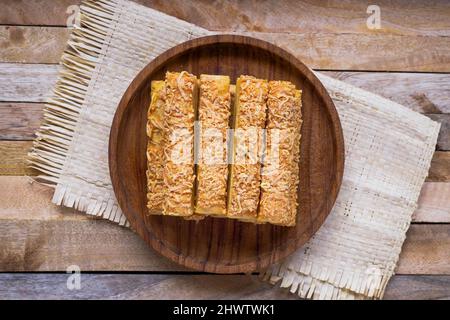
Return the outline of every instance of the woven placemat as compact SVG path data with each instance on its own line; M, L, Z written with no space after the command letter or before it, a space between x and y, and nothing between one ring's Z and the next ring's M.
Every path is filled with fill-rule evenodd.
M439 131L439 124L396 103L326 76L316 73L329 92L338 110L344 133L346 160L343 183L336 203L329 217L316 235L303 247L285 261L268 269L265 273L265 279L279 283L301 297L320 299L348 299L381 298L389 279L392 275L423 183L427 175ZM134 77L149 61L172 46L193 38L210 34L209 31L154 10L125 0L87 0L81 6L81 25L72 32L62 59L58 81L44 111L44 120L30 153L30 165L43 173L37 179L55 187L53 203L66 206L128 226L128 222L118 206L113 191L108 170L108 142L110 128L115 110L123 94Z

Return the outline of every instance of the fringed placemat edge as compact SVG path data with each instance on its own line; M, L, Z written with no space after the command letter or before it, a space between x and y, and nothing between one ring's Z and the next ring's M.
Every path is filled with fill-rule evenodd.
M56 204L74 208L92 215L100 216L125 226L130 226L120 208L111 201L111 205L107 205L97 199L91 199L73 194L62 185L59 185L61 176L64 171L65 162L70 153L70 147L73 140L77 125L80 119L79 115L84 106L90 83L102 53L102 49L107 45L112 33L109 25L114 21L118 2L103 0L84 0L80 7L79 17L80 25L74 27L69 37L67 46L62 55L57 80L52 94L46 101L43 112L43 119L40 127L36 133L36 138L28 155L28 166L38 171L38 175L32 178L36 182L56 188L51 202Z
M267 281L282 288L288 288L291 293L297 293L300 298L331 299L382 299L390 278L395 274L393 265L392 271L382 274L376 269L370 270L364 275L357 272L344 271L338 267L327 267L314 264L309 261L300 261L295 270L281 262L270 267L261 274L262 278ZM341 93L344 100L349 99L354 103L357 101L368 106L367 100L381 110L395 112L406 113L410 116L415 116L422 121L428 121L426 145L435 147L441 124L430 119L388 99L324 75L319 72L315 72L328 91ZM434 153L434 148L428 148L427 153L424 157L426 166L420 185L424 183L431 165L431 160ZM411 208L411 217L417 205L420 189L415 191L415 203ZM385 109L387 105L396 107L389 110ZM405 228L405 239L410 223ZM396 257L397 264L401 250Z

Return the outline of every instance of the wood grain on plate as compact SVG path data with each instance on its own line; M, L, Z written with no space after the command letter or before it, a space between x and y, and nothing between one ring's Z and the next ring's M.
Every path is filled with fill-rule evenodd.
M247 272L263 268L286 256L308 240L321 225L333 206L342 179L344 159L343 137L338 116L331 99L325 89L309 69L289 53L266 42L246 37L229 35L198 38L172 48L153 60L132 82L122 98L114 118L110 135L109 162L113 187L120 206L135 230L154 248L168 258L190 268L204 271L222 273ZM147 216L146 199L146 120L151 80L164 79L166 70L175 71L186 70L195 74L218 74L229 75L234 83L238 75L247 74L266 79L289 80L303 90L303 119L301 148L298 222L296 227L290 228L268 225L258 225L227 219L207 218L201 222L189 221L174 217Z

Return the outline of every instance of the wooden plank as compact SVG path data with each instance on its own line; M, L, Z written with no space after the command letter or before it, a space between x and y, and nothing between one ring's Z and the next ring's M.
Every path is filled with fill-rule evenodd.
M386 300L427 300L425 299L436 300L440 299L445 300L450 299L450 276L423 276L416 275L412 276L394 276L389 283L386 290L384 298Z
M50 94L57 77L58 67L57 65L36 64L20 64L0 63L0 101L13 102L44 102L46 97Z
M37 171L28 168L27 163L27 154L31 148L32 144L32 141L0 141L0 175L36 175Z
M413 221L416 222L450 223L450 183L430 182L426 182L423 187L418 202L418 207L415 211L413 217Z
M0 140L30 140L34 138L34 134L41 124L42 112L45 104L37 103L0 103Z
M70 13L66 12L71 5L79 5L81 1L79 0L60 0L56 1L52 0L30 0L26 1L8 0L2 0L2 9L0 12L0 24L9 25L51 25L55 26L56 25L65 26Z
M48 186L35 182L31 177L21 176L0 176L0 190L2 190L2 200L0 203L0 221L7 220L22 220L45 221L53 220L54 221L91 220L95 218L69 208L53 205L51 201L54 189Z
M413 110L423 113L450 113L450 74L405 73L387 73L365 72L328 72L324 71L325 74L332 77L385 97L401 104Z
M177 274L81 274L80 280L81 290L68 290L67 285L69 274L11 274L5 273L0 275L0 299L4 300L11 299L137 299L151 300L164 299L170 300L187 299L205 300L210 299L243 299L247 300L260 299L298 299L297 295L291 293L286 289L263 282L255 275L213 275L201 274L197 275ZM392 277L387 287L384 298L388 300L425 299L450 299L450 276L402 276L397 275Z
M37 63L58 63L65 47L70 32L68 28L52 27L40 27L18 26L0 26L0 61L4 62Z
M384 35L328 34L256 33L244 33L273 43L291 52L312 69L378 71L445 72L450 71L450 37L427 37Z
M437 150L450 150L450 114L429 114L427 116L436 121L440 123L441 123L441 127L438 138L437 145Z
M69 265L76 264L86 271L173 271L186 270L161 257L147 246L139 237L130 230L109 222L78 213L71 209L58 207L50 204L52 189L35 183L30 184L27 177L0 177L0 189L3 193L0 205L0 271L64 271ZM397 272L403 274L450 274L450 225L413 224L408 233ZM437 186L426 182L425 188L431 188L432 198L422 196L419 207L431 207L426 213L435 220L449 220L450 213L447 206L450 188L448 183L441 183ZM423 211L420 216L426 216Z
M0 226L0 271L64 271L70 265L79 265L82 270L101 271L109 270L158 271L178 271L184 269L162 257L147 246L143 240L130 230L104 220L73 220L68 220L64 218L57 220L2 220Z
M223 0L211 2L207 1L199 1L194 5L181 0L168 1L138 0L137 2L150 6L156 9L211 30L230 31L234 30L243 31L282 32L314 33L318 32L366 34L371 33L412 35L449 35L449 27L450 7L447 1L433 1L433 5L428 6L419 1L391 1L383 0L375 2L381 8L382 30L368 30L366 21L369 15L366 13L369 2L355 0L349 1L331 1L321 0L313 2L290 0L259 2L257 6L252 2L234 0L230 1Z
M361 34L311 33L312 34L294 33L242 32L244 34L256 37L273 43L290 51L313 69L344 70L399 71L442 72L450 72L450 37L385 35L377 34ZM0 26L0 47L4 48L0 53L0 61L7 62L38 63L58 63L69 34L69 29L58 27L30 27Z
M423 35L446 36L450 35L450 5L446 0L429 2L401 0L390 1L380 0L375 3L381 8L381 30L371 30L367 28L367 9L369 2L355 0L347 1L332 1L320 0L313 3L309 1L289 0L267 1L259 2L256 7L252 1L225 0L213 1L191 1L187 2L183 0L161 1L153 0L137 0L137 2L211 30L232 31L290 32L307 33L325 32L336 33L374 33L408 35ZM66 13L69 6L79 4L80 0L39 0L27 1L26 5L15 0L4 0L3 9L0 13L0 24L17 25L54 25L65 26L70 13Z
M299 299L296 295L290 293L285 289L281 289L261 281L256 275L208 275L204 274L196 275L126 274L81 274L81 290L67 290L67 284L68 274L0 274L0 299L103 299L147 299L151 300L164 299L198 299L202 300L211 299Z
M147 246L136 234L129 229L122 227L99 218L80 213L73 209L61 207L51 204L52 189L34 182L29 178L0 177L0 186L3 201L0 202L0 271L31 271L35 270L48 271L64 270L71 264L76 264L85 270L150 270L154 271L175 270L184 270L175 264L161 257Z
M439 152L435 152L432 159L428 177L427 177L426 181L435 182L446 182L450 181L450 152L441 152L437 151Z
M0 184L3 200L0 204L0 220L45 220L72 219L78 220L91 218L83 214L79 214L75 210L63 207L56 206L50 203L53 193L53 189L43 185L33 182L32 178L23 176L0 176ZM450 222L450 183L434 182L426 182L423 187L418 202L418 207L413 216L413 222L430 223L446 223ZM69 212L71 215L64 215Z
M407 237L403 246L399 261L396 270L396 274L450 274L450 225L446 224L434 224L430 225L424 224L413 224L408 231Z

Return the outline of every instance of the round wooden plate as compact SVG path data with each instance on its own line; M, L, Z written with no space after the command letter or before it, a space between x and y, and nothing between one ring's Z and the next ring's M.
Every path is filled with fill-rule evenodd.
M282 259L309 240L322 224L329 213L336 199L343 175L344 157L343 135L336 109L326 90L312 72L303 63L287 52L269 43L252 38L232 35L220 35L200 38L183 43L167 51L152 61L138 74L125 93L115 114L111 131L109 149L109 160L111 179L118 202L134 230L152 247L166 257L186 267L202 271L218 273L235 273L256 271ZM181 218L162 216L147 216L146 200L146 125L147 109L149 105L151 80L164 79L165 72L186 70L196 75L205 74L230 75L233 84L239 75L245 74L271 80L289 80L303 90L303 121L301 145L299 203L296 227L282 227L270 225L256 225L223 218L207 218L199 222L185 220Z

